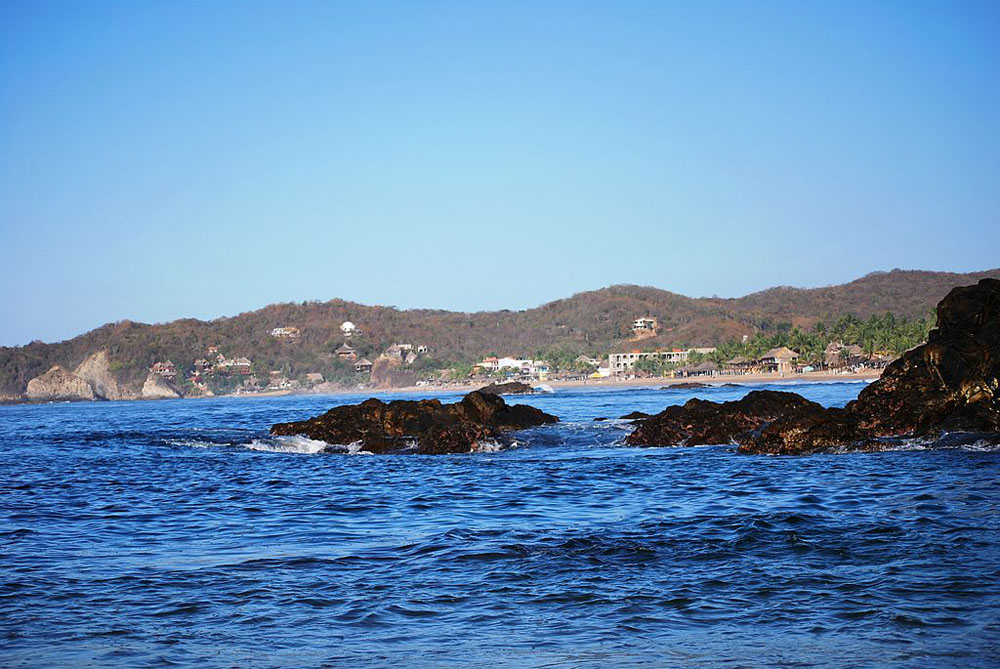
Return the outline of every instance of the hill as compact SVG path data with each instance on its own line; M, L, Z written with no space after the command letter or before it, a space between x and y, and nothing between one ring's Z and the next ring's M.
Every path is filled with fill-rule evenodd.
M737 298L693 298L650 287L619 285L578 294L527 310L466 313L424 309L401 310L391 307L362 305L342 300L271 305L255 311L209 321L186 319L154 325L125 321L109 324L67 341L0 348L0 396L14 397L23 394L29 380L58 364L70 371L96 351L107 350L111 372L122 387L139 388L153 363L170 359L184 372L214 346L227 357L245 356L251 360L253 372L264 377L273 369L291 378L302 378L306 373L318 372L328 379L351 381L354 369L332 352L345 341L338 327L345 321L355 322L365 333L350 340L360 353L373 359L393 342L426 345L431 350L414 368L422 371L467 365L491 354L545 357L559 364L582 354L601 358L614 349L695 346L713 346L735 337L810 327L851 314L862 319L889 311L898 318L917 319L926 315L951 288L976 282L983 277L1000 277L1000 269L965 274L901 270L872 274L843 285L809 289L778 287ZM633 319L646 315L658 319L657 335L637 344L630 339ZM294 326L301 334L294 342L271 337L272 328Z

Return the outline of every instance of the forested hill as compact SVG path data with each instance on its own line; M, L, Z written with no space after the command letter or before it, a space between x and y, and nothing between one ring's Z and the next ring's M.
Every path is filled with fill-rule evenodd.
M332 379L343 375L344 370L331 353L344 341L339 328L344 321L352 321L365 332L351 343L371 359L394 342L429 346L431 355L423 362L428 369L471 363L488 354L567 358L581 354L604 357L612 349L666 346L711 346L734 337L797 327L804 329L851 313L862 319L887 312L909 320L925 316L952 287L974 283L984 277L1000 277L1000 269L965 274L901 270L872 274L840 286L809 289L779 287L737 298L691 298L655 288L623 285L582 293L528 310L467 313L361 305L341 300L273 305L251 312L206 322L190 319L151 325L122 320L60 343L34 342L22 347L0 348L0 395L20 396L29 380L57 364L71 370L92 353L103 349L109 353L113 373L123 384L140 384L154 362L170 359L184 372L213 345L225 355L251 358L256 374L279 369L292 378L317 371ZM630 343L632 320L647 315L659 320L657 336L637 344ZM297 342L282 341L269 335L273 327L296 326L302 334Z

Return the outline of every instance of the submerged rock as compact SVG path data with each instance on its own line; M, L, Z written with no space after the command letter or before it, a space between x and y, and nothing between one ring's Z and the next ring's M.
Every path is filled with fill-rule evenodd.
M698 382L682 382L661 387L660 390L683 390L705 388L712 386L709 384Z
M736 443L772 420L804 410L822 410L821 406L796 394L778 391L763 390L750 392L741 400L719 403L694 398L682 405L668 407L658 414L637 421L638 427L627 437L626 442L632 445L649 446L674 446Z
M324 414L305 421L275 424L271 429L272 435L302 435L334 445L359 444L362 450L377 453L387 453L408 450L423 454L467 453L498 439L505 433L556 422L558 418L526 405L509 405L499 396L476 391L468 394L461 401L451 404L443 404L437 399L415 401L398 400L387 403L373 398L356 405L335 407Z
M983 279L976 285L953 289L938 305L936 328L930 332L927 343L912 349L887 367L881 376L844 408L826 408L791 393L756 390L737 402L716 403L693 399L681 407L669 407L654 417L642 421L627 442L639 445L663 445L740 443L740 453L801 454L831 450L878 450L887 446L887 439L927 436L938 437L944 432L1000 433L1000 279Z
M515 381L500 384L492 383L485 387L479 389L478 392L485 394L504 395L533 394L536 392L530 385L520 382Z
M60 365L54 365L45 373L30 380L27 385L25 396L32 400L52 401L75 400L95 400L95 395L93 390L86 380L68 371Z

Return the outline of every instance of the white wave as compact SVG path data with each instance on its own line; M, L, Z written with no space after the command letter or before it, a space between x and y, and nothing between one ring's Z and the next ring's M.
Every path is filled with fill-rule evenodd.
M546 393L555 393L554 389L549 385L545 384L540 384L533 387L534 391Z
M481 453L493 453L502 451L509 447L512 448L517 446L518 442L514 441L508 446L494 440L482 440L476 442L472 448L472 452Z
M166 443L173 446L192 448L216 448L220 446L230 446L234 444L228 443L214 442L198 440L172 439L167 439Z
M245 447L254 450L272 452L314 454L327 449L330 445L323 441L310 439L303 436L296 435L294 436L279 436L262 439L254 439Z

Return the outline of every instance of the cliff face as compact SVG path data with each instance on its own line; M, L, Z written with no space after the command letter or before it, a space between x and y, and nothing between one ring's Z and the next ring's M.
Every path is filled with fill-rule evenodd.
M142 388L141 395L143 399L173 399L180 398L181 394L165 379L158 374L149 373Z
M59 400L92 400L96 399L93 389L85 380L56 364L44 374L29 381L27 385L26 398L34 400L52 401Z
M90 356L79 365L73 373L89 384L97 397L109 400L138 399L139 394L133 390L123 389L110 371L110 360L106 351L102 350Z

